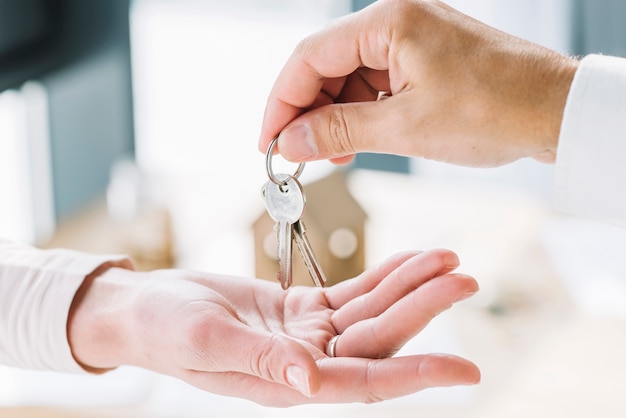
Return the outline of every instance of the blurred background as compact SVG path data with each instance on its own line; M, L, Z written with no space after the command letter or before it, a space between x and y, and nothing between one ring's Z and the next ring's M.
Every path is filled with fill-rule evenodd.
M275 78L298 41L334 19L372 3L366 0L7 0L0 2L0 232L1 237L44 247L68 247L90 252L131 254L140 269L175 267L264 278L261 266L274 264L259 219L265 214L259 190L266 180L265 158L256 147L265 101ZM334 279L377 263L398 250L443 247L457 251L462 261L460 270L478 278L482 292L441 315L400 353L449 352L472 359L482 368L483 380L478 387L435 389L378 405L308 406L279 410L202 392L182 382L139 369L124 367L103 376L77 376L0 367L0 417L87 417L320 416L427 416L431 417L626 416L626 408L621 401L626 371L626 269L623 265L626 231L612 226L557 214L551 210L553 167L528 160L489 170L458 168L418 159L362 154L350 166L339 169L324 161L308 164L301 179L307 188L314 246ZM605 53L626 56L626 3L616 0L452 0L447 3L497 28L569 54ZM342 220L356 211L363 214L353 226ZM352 231L339 245L335 246L338 229ZM293 172L294 167L275 156L277 166ZM340 204L346 194L353 200Z

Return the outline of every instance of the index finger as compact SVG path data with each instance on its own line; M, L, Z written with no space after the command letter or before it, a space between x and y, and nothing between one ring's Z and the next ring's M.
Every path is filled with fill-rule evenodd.
M453 270L459 265L459 260L456 254L447 250L432 250L417 254L404 262L384 277L380 281L371 291L355 297L347 301L339 307L335 307L335 311L332 317L333 324L338 333L342 333L345 329L358 322L370 318L377 317L395 304L404 297L430 280ZM327 299L331 305L336 304L339 297L331 292L334 288L329 288Z
M265 152L271 141L294 119L319 100L320 94L334 99L340 93L343 82L336 80L351 74L362 66L378 70L388 70L388 36L380 36L379 30L367 24L367 14L372 12L368 9L376 8L375 4L365 9L339 19L321 31L309 36L300 42L278 76L270 93L266 106L259 143L260 151Z

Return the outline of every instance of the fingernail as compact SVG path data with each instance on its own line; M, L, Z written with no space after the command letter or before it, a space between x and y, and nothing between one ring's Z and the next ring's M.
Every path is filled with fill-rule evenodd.
M313 140L310 129L307 125L296 125L286 129L279 135L278 142L278 146L282 155L286 158L292 160L302 160L317 155L318 151L317 146Z
M444 265L449 268L455 268L459 266L460 262L458 256L454 253L448 253L444 255L443 261Z
M287 380L292 387L308 397L312 396L311 395L310 388L308 380L308 376L305 370L299 366L295 365L291 365L287 367L286 376Z
M459 302L467 299L473 296L479 291L478 287L477 287L474 289L468 290L461 295L460 295L456 301L457 302Z

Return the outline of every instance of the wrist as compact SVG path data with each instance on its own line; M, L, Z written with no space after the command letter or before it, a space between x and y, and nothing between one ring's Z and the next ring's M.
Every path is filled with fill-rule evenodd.
M131 320L130 309L133 296L132 287L137 275L141 274L134 271L105 264L87 276L76 294L70 309L68 320L68 339L74 358L85 370L95 373L102 373L126 363L130 352Z
M564 56L555 61L555 67L552 72L553 76L548 81L550 87L545 89L548 94L546 102L550 104L546 107L546 127L538 151L532 157L542 162L554 163L556 155L562 122L568 95L576 72L579 65L579 60Z

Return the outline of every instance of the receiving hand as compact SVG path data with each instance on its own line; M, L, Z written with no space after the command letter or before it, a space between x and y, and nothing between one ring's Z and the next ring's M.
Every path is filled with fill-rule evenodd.
M468 166L498 166L527 156L548 162L554 161L564 106L578 62L548 49L500 32L461 13L438 1L404 0L380 0L365 9L342 18L300 42L275 82L267 103L259 145L264 153L273 137L279 136L278 150L287 159L295 162L329 159L337 163L348 163L356 152L377 152L419 157Z
M294 287L284 292L278 284L262 280L231 277L177 270L163 270L144 273L115 268L99 271L87 280L76 296L68 324L69 341L76 359L87 368L95 371L125 365L134 365L179 378L209 392L248 399L264 405L287 406L305 403L374 402L410 394L430 387L477 383L481 379L477 367L468 361L452 355L428 354L391 358L406 342L418 333L438 314L479 290L476 281L468 276L451 272L459 265L456 254L445 250L400 253L357 277L329 288ZM334 357L329 356L328 343L337 334Z

